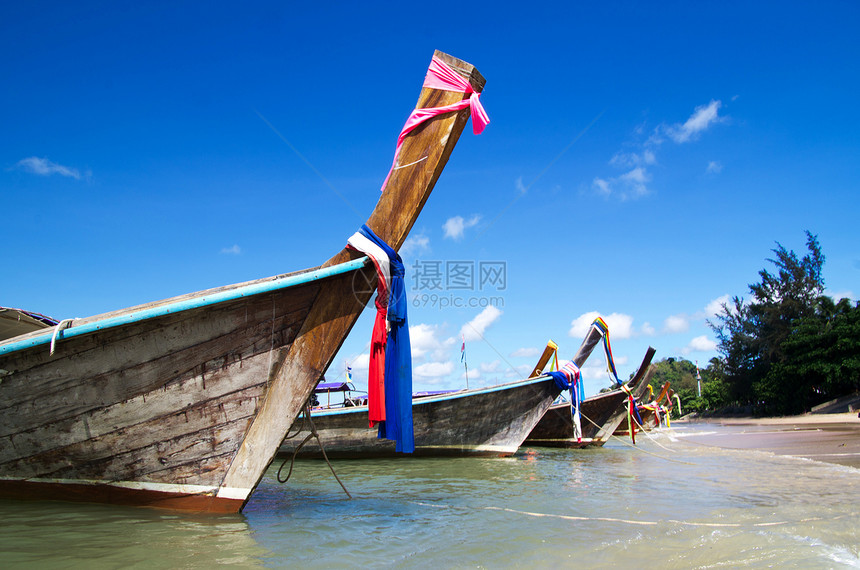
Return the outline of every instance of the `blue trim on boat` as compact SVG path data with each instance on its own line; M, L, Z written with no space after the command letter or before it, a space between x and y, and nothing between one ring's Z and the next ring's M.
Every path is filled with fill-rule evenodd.
M531 379L488 387L480 389L464 390L451 393L446 395L417 398L413 398L412 403L413 407L417 405L423 405L434 402L453 400L476 395L503 391L528 385L546 382L554 382L553 377L546 375L542 375ZM368 406L339 408L327 410L317 410L312 413L312 416L319 415L332 415L367 412Z
M317 269L298 274L290 275L268 281L242 286L226 291L166 304L89 323L69 327L58 332L56 340L60 340L110 328L121 326L184 311L195 309L258 294L284 289L356 270L363 267L368 258L363 257L340 264ZM35 337L0 345L0 355L6 354L44 344L50 344L55 327L50 327L45 333Z

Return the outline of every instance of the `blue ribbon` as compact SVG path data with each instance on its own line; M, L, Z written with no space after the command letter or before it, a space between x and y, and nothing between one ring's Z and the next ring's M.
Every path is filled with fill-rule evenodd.
M408 304L405 292L405 270L401 257L366 225L362 225L359 232L380 247L389 256L390 268L389 298L387 313L389 331L386 343L384 388L386 420L379 423L378 437L396 441L396 452L412 453L415 449L412 410L412 388L411 349L407 313Z

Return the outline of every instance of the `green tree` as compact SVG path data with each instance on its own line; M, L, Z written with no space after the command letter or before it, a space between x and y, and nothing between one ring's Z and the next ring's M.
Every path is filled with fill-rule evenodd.
M849 299L843 299L836 303L829 297L823 296L818 299L815 314L797 319L791 332L781 343L782 359L773 365L768 373L756 386L756 391L765 403L765 411L773 413L799 413L827 400L855 392L860 388L860 304L851 305Z
M669 357L655 363L650 382L654 395L658 396L663 385L668 382L671 388L678 395L681 402L682 413L705 409L698 395L698 386L697 371L701 374L703 395L711 379L710 365L707 369L698 370L696 364L686 359Z
M713 385L713 391L724 390L724 399L737 404L754 404L764 413L795 413L836 394L857 388L857 342L855 332L857 307L844 300L837 304L825 296L822 269L825 259L816 235L806 231L808 254L800 257L777 242L773 257L767 260L777 267L775 273L764 269L759 272L760 282L748 285L752 298L747 302L737 296L723 306L723 310L710 325L717 335L723 385Z

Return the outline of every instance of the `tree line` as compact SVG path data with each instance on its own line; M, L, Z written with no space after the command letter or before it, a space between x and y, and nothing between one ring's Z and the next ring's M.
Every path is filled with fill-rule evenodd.
M667 380L680 396L683 411L739 412L760 415L787 415L807 412L815 405L860 391L860 303L844 298L837 301L824 294L823 266L825 258L817 237L807 231L807 253L802 257L778 243L769 261L775 268L759 270L759 281L749 285L749 299L734 296L708 324L716 335L719 356L711 359L706 367L698 370L696 365L688 360L669 358L656 363L651 382L656 391Z

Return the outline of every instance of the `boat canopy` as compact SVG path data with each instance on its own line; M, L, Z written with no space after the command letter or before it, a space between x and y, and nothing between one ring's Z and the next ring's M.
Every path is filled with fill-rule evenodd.
M37 313L20 309L0 307L0 340L4 340L34 331L58 325L58 321L50 317Z
M322 393L341 392L354 391L356 390L354 386L351 382L335 382L333 383L322 383L318 384L315 390L316 393Z

